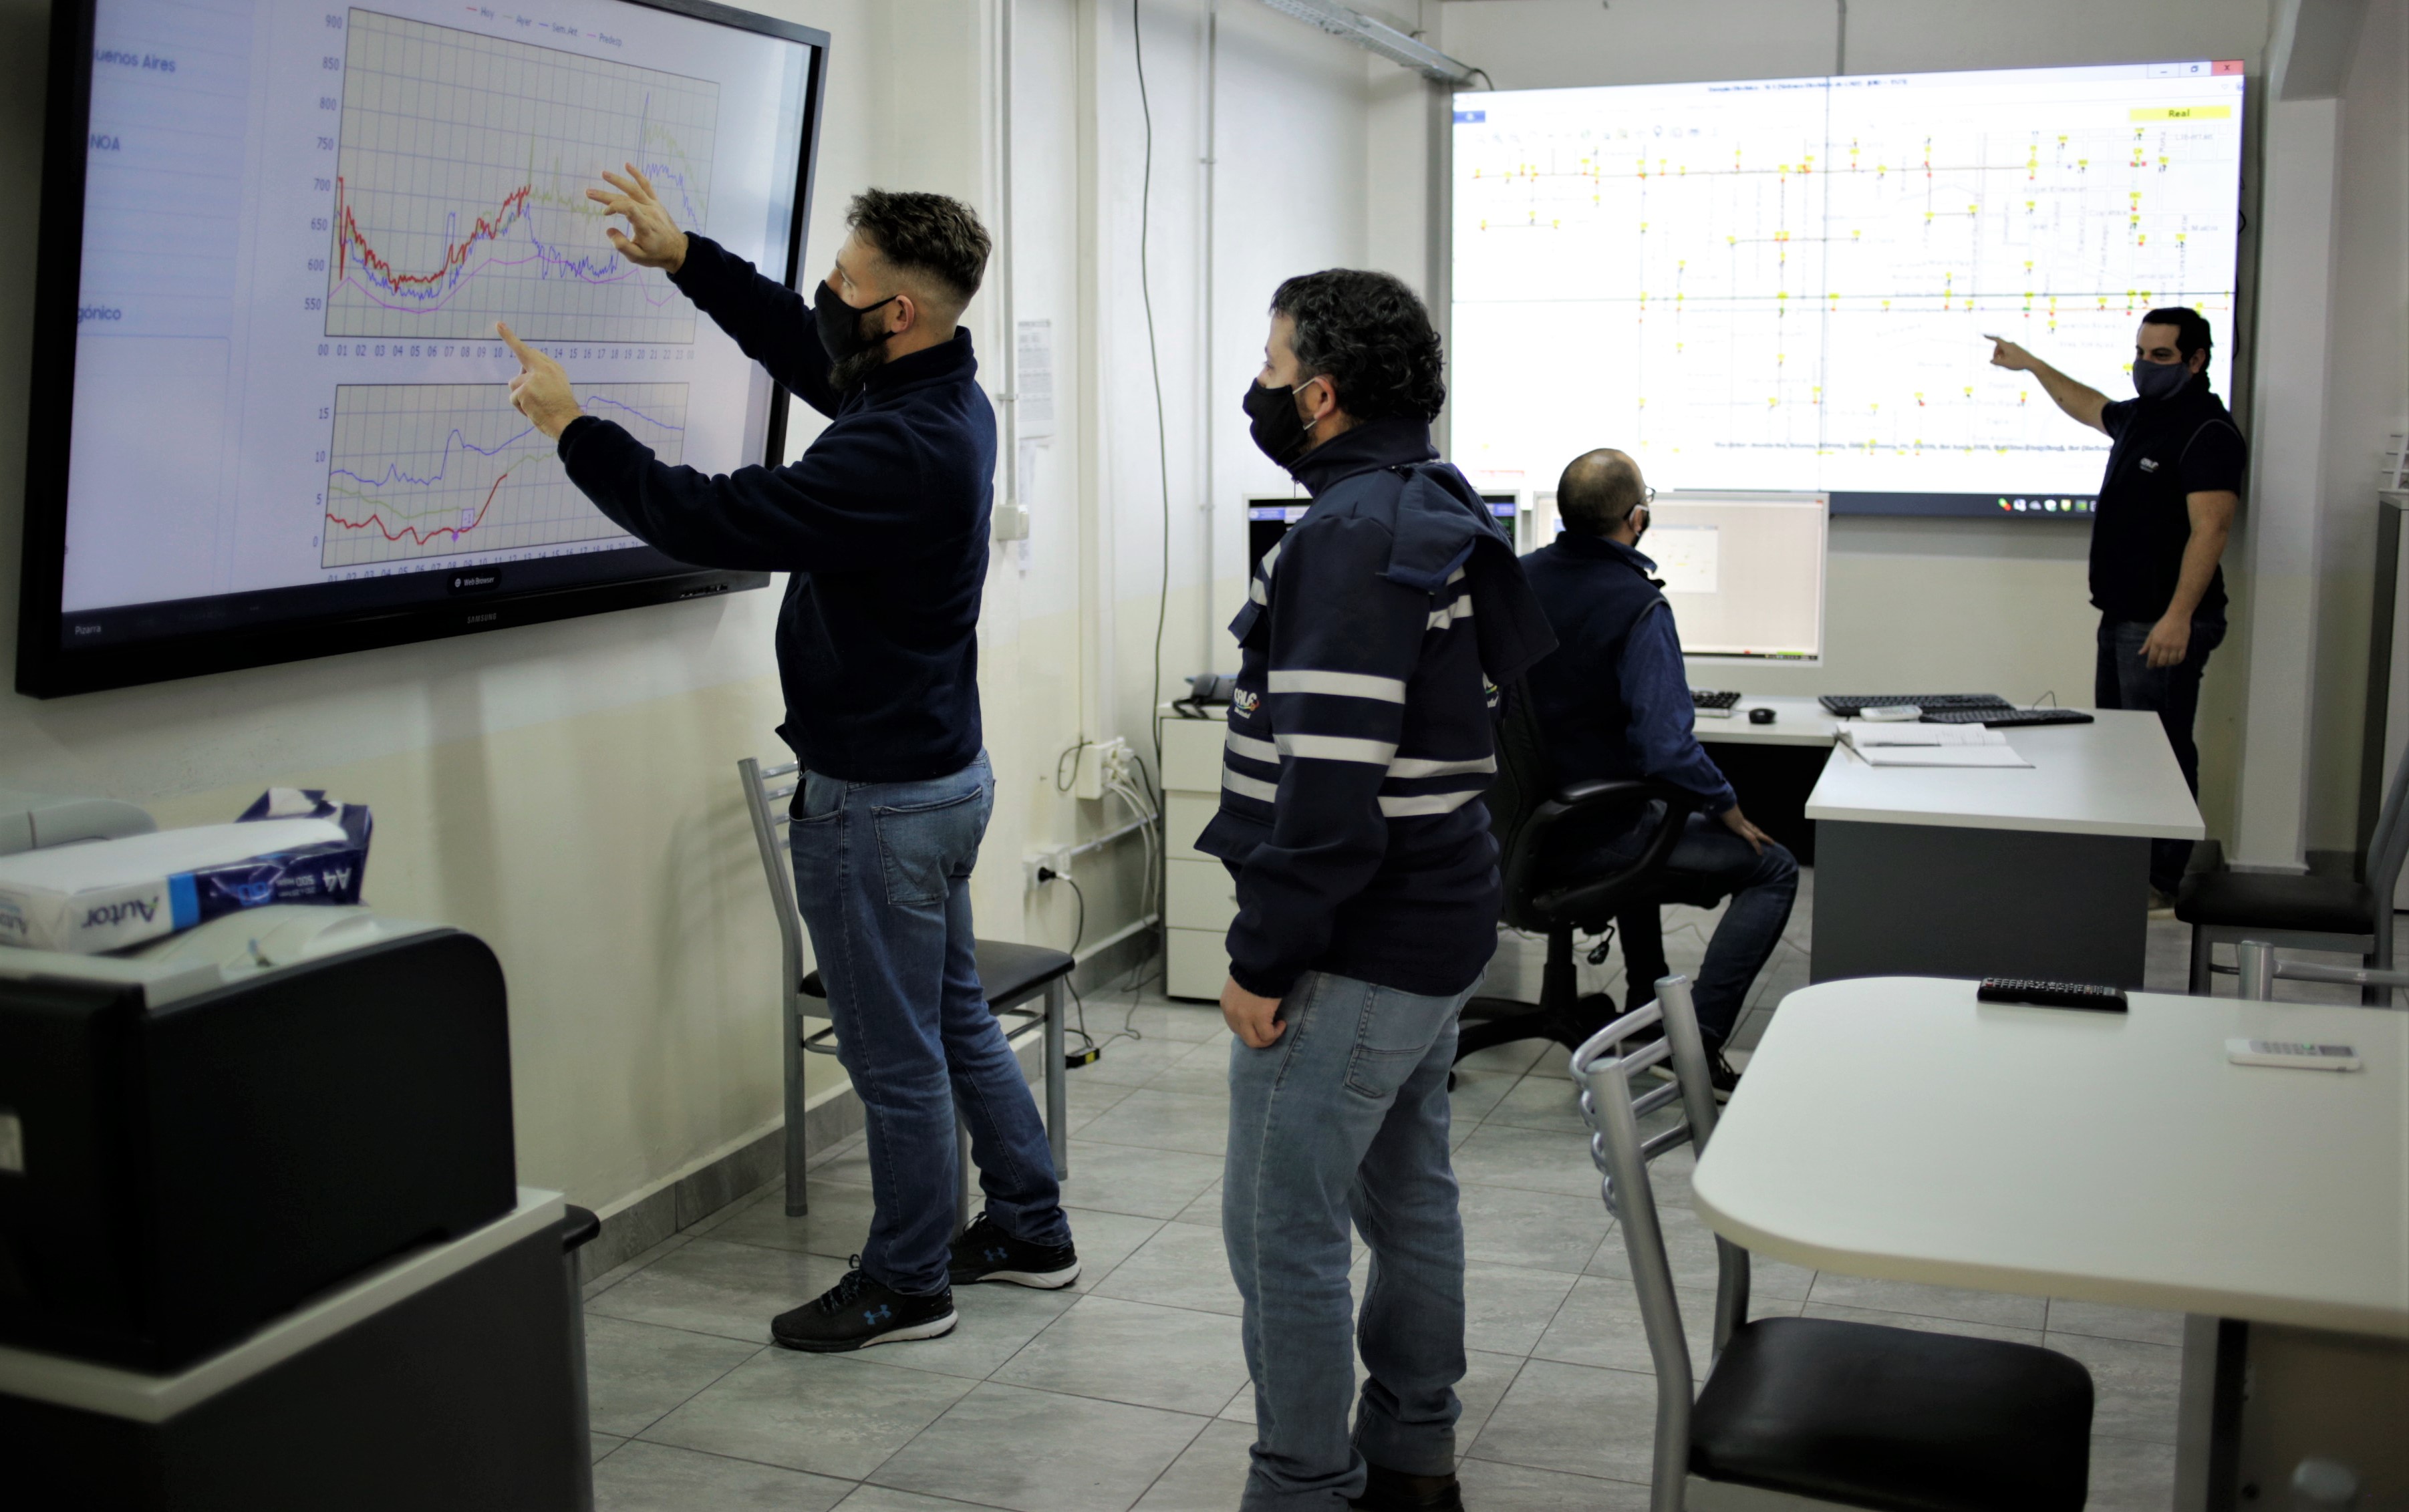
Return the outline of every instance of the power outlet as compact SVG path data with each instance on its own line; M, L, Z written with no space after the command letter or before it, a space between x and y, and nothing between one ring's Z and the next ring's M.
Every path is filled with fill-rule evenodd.
M1116 737L1112 740L1092 743L1080 751L1075 789L1076 796L1084 799L1100 800L1105 797L1108 772L1118 771L1125 773L1132 754L1125 739Z
M1023 858L1027 888L1033 891L1044 886L1046 881L1066 874L1071 860L1066 847L1031 849ZM1041 871L1050 873L1049 877L1040 878Z

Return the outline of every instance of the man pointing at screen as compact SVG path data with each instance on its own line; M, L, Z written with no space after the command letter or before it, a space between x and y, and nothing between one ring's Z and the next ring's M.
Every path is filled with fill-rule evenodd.
M2195 716L2205 663L2226 633L2226 597L2219 562L2232 526L2247 465L2247 446L2206 375L2213 338L2207 319L2187 307L2148 310L2137 330L2131 371L2136 398L2113 401L2004 338L1994 337L1993 365L2032 374L2062 411L2113 439L2098 502L2089 552L2090 598L2102 615L2098 628L2094 698L2099 708L2156 712L2194 797L2200 788ZM2190 842L2153 841L2150 878L2153 910L2171 907L2189 857Z
M607 233L629 264L661 270L753 358L831 421L797 462L714 477L665 463L615 423L582 412L561 366L499 329L524 365L511 399L557 447L567 473L604 514L659 550L693 565L791 573L776 636L787 718L780 729L804 770L790 812L797 893L827 990L843 1060L863 1102L875 1213L856 1268L826 1294L773 1319L773 1338L786 1347L825 1352L944 1335L955 1327L951 1283L992 1280L1059 1289L1079 1274L1046 1134L1019 1066L986 1003L974 966L969 880L994 799L975 679L975 632L987 564L996 428L960 313L981 282L990 240L969 208L943 195L868 190L851 202L848 237L812 304L707 238L673 224L643 174L631 166L588 195L631 227ZM958 1186L955 1107L968 1119L986 1199L986 1214L948 1249Z

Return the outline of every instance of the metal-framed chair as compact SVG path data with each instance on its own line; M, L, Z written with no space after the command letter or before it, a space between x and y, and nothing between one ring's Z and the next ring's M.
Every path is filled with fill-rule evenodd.
M2227 970L2214 963L2214 947L2251 940L2284 947L2359 954L2369 972L2388 973L2394 967L2393 899L2409 848L2409 753L2393 771L2369 845L2361 877L2237 872L2223 866L2221 847L2208 842L2196 848L2194 865L2181 884L2174 913L2192 929L2189 994L2207 995L2213 975ZM2392 988L2370 981L2362 984L2362 1003L2381 1007L2391 1000Z
M737 765L779 929L782 950L782 1027L785 1115L786 1213L791 1217L807 1215L804 1054L837 1055L834 1025L826 1021L826 991L816 970L806 966L806 938L794 888L787 803L802 782L799 763L766 766L748 756ZM976 945L976 968L990 1008L1001 1019L1042 1022L1046 1118L1057 1177L1068 1177L1065 1046L1068 980L1075 962L1068 953L1047 947L980 940ZM968 1226L975 1202L976 1182L967 1128L957 1112L960 1180L956 1230Z
M2373 1005L2388 1006L2393 989L2409 989L2409 972L2364 968L2333 967L2316 963L2278 961L2273 944L2258 940L2244 940L2236 946L2239 997L2252 1001L2273 1001L2273 984L2278 978L2361 987L2363 994L2372 988L2383 993L2387 1001Z
M1812 1508L1915 1508L1922 1512L2079 1512L2086 1497L2093 1383L2080 1362L2042 1347L1804 1317L1748 1320L1748 1252L1719 1236L1713 1362L1702 1391L1694 1391L1691 1360L1649 1174L1649 1161L1686 1143L1705 1150L1718 1114L1687 978L1672 975L1657 983L1656 1001L1619 1018L1573 1052L1572 1065L1608 1212L1620 1220L1658 1387L1651 1512L1801 1512ZM1633 1076L1670 1062L1675 1079L1634 1095ZM1678 1104L1679 1120L1643 1137L1640 1121ZM1663 1035L1631 1046L1633 1037L1661 1021Z

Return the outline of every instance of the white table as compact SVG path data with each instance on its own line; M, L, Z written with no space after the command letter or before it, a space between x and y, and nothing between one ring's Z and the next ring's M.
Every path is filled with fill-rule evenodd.
M1811 958L1815 980L1906 973L1966 976L2015 974L2141 986L2146 954L2146 888L2150 840L2201 838L2205 829L2156 713L2099 710L2092 724L2011 727L2006 739L2030 768L1876 768L1841 744L1834 748L1803 813L1817 825L1817 889Z
M1743 696L1727 716L1699 711L1695 722L1696 737L1703 742L1764 745L1829 747L1837 741L1840 722L1810 696ZM1755 709L1770 710L1776 717L1770 724L1751 724L1747 713Z
M2392 1385L2389 1398L2361 1390L2287 1420L2272 1390L2255 1396L2224 1475L2228 1485L2275 1476L2259 1505L2282 1505L2280 1478L2316 1434L2344 1433L2352 1411L2397 1425L2409 1352L2376 1340L2409 1340L2409 1013L2357 1008L2133 993L2127 1015L1977 1003L1971 983L1883 977L1814 986L1785 999L1694 1174L1695 1210L1716 1231L1756 1253L1814 1268L1874 1277L2107 1303L2248 1321L2254 1340L2327 1347L2317 1372L2330 1380L2355 1369ZM2228 1036L2353 1043L2366 1069L2342 1074L2234 1066L2225 1059ZM2189 1437L2190 1508L2209 1500L2204 1422ZM2265 1385L2276 1360L2257 1361Z

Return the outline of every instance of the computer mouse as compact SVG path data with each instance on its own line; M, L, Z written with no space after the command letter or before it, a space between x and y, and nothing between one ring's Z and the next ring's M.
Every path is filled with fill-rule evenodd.
M1774 723L1776 718L1776 711L1768 707L1756 707L1747 711L1750 723L1759 725L1768 725Z

